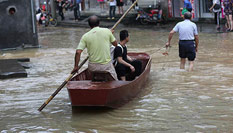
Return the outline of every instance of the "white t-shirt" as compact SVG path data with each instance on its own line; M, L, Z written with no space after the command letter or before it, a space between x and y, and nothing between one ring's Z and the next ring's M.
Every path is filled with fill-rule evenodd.
M114 1L109 3L111 7L112 6L116 6L116 0L112 0Z
M179 40L193 40L195 39L194 35L198 35L197 27L196 24L187 19L183 20L185 21L180 22L177 24L176 25L173 29L174 31L179 33Z
M213 4L220 4L220 0L213 0ZM217 10L216 11L213 7L213 12L220 12L221 10L221 8Z
M220 0L213 0L213 3L218 4L220 4Z
M37 13L39 14L36 14L36 18L38 22L39 21L41 16L41 13Z

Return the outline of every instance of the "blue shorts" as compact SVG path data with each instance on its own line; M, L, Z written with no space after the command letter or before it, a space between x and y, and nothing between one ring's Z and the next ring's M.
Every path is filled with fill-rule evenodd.
M189 61L194 61L196 57L196 53L195 44L193 40L189 41L190 40L186 40L184 41L180 40L179 43L179 57L182 58L188 58Z

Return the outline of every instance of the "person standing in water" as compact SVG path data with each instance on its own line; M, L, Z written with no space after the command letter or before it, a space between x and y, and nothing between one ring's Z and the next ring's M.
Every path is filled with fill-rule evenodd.
M181 58L180 61L180 69L185 69L185 65L186 59L187 57L189 61L189 71L193 71L194 63L194 61L196 57L196 52L198 51L199 39L198 34L197 27L195 23L191 22L192 15L190 12L186 12L184 15L184 21L180 22L171 30L169 34L168 41L166 44L166 47L170 47L171 44L170 43L173 36L177 31L179 34L179 57Z
M89 57L88 70L92 72L93 71L100 71L109 72L116 81L117 79L118 81L116 72L112 63L112 61L110 53L110 44L117 46L117 42L115 38L110 29L104 28L99 27L100 21L98 17L94 15L89 18L88 21L91 30L83 35L76 50L74 68L71 73L75 73L78 72L78 65L80 60L81 54L86 47L87 49L88 55Z

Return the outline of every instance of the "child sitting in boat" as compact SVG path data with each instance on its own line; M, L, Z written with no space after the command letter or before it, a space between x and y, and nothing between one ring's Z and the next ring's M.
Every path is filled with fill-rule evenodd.
M114 62L115 68L118 78L119 79L125 81L126 79L126 75L129 74L130 74L130 80L136 79L135 78L135 77L140 75L141 73L142 64L141 61L137 60L134 60L127 55L127 50L126 43L128 43L129 39L129 35L127 30L122 30L120 33L120 43L115 47L114 52L114 57L115 61Z

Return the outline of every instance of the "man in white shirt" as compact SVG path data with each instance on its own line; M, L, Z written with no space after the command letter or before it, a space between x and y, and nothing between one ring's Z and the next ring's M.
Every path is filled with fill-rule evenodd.
M174 34L174 33L178 32L179 34L179 55L181 59L180 62L180 69L185 69L185 65L186 59L187 57L189 61L189 71L193 71L194 61L196 57L196 53L198 50L199 39L198 34L197 27L195 23L191 22L192 15L190 12L186 12L184 15L185 20L176 24L176 26L171 31L169 35L168 42L166 43L166 47L169 47L170 45L171 40Z

